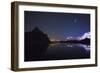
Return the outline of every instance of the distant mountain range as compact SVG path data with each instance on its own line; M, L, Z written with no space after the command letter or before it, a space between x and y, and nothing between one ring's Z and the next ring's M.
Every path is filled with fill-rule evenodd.
M90 32L86 32L88 33L84 33L82 36L78 37L67 37L66 40L62 41L64 40L56 41L50 41L53 43L58 43L56 42L61 43L79 43L83 44L90 45Z
M77 38L80 40L82 40L87 38L90 39L91 35L90 37L90 32L86 32L88 33L84 33L84 35L80 37Z
M82 36L76 37L68 37L67 36L66 41L73 40L83 40L87 38L88 39L90 39L91 35L90 37L90 32L88 32L84 33Z

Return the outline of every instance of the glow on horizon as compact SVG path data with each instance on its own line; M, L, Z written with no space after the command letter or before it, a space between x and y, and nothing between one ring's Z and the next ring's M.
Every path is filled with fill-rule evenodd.
M60 41L60 39L51 38L50 41Z

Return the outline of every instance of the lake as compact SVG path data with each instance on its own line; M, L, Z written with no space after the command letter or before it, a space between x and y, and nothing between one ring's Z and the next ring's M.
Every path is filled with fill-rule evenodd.
M49 60L58 60L71 59L83 59L90 58L90 46L89 45L81 44L77 44L63 43L51 43L53 44L49 44L48 48L45 50L44 54L36 59L33 60L36 61Z

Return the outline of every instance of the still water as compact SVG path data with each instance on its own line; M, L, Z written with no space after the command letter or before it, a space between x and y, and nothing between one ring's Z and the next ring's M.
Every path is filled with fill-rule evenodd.
M90 58L90 46L89 45L81 44L75 44L61 43L52 43L54 44L50 44L45 52L44 56L40 59L43 60L56 60L69 59L79 59Z

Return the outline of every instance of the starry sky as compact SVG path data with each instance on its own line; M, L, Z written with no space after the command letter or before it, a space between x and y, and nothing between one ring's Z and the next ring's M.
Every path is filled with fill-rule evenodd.
M42 31L47 34L50 39L54 39L65 40L66 38L67 37L71 37L69 36L75 37L82 36L84 33L89 32L90 32L90 14L86 14L72 13L66 13L50 12L44 12L28 11L24 11L24 30L25 32L29 32L33 30L34 30L35 27L37 27Z

